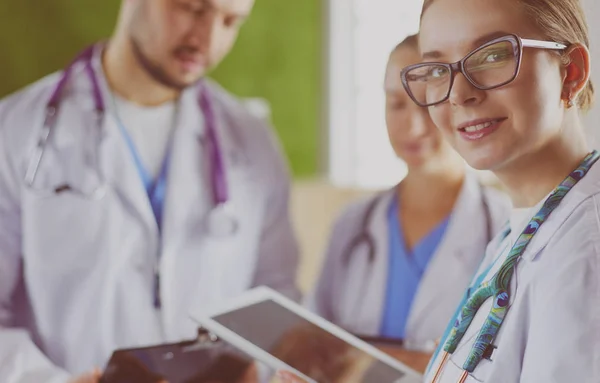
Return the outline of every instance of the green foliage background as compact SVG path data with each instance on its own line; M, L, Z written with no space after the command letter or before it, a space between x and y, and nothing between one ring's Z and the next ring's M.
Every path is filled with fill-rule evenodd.
M321 3L317 0L257 0L251 17L243 28L234 50L211 76L232 92L243 97L263 97L270 103L273 123L282 141L295 175L304 176L315 174L318 168L321 74ZM0 8L0 98L45 75L61 68L81 49L91 42L109 37L115 22L120 0L1 0Z

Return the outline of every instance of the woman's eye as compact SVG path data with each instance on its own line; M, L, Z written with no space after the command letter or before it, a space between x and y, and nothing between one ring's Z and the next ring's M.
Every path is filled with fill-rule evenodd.
M510 52L508 52L504 50L492 50L494 51L489 51L484 53L479 61L482 63L493 63L502 62L506 60L511 56Z
M502 61L506 58L506 54L495 52L496 53L491 53L486 56L485 61L489 63L493 63L497 62Z
M446 68L435 68L430 71L430 76L435 78L439 78L444 77L447 73L447 72Z
M495 54L491 54L487 56L485 61L488 62L495 62L497 59L497 55Z

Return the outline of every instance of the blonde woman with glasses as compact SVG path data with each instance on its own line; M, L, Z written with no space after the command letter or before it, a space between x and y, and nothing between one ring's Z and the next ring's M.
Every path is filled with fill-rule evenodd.
M430 363L425 379L427 383L483 382L488 383L600 383L600 166L596 162L600 154L589 146L579 115L590 107L593 94L590 78L590 62L588 29L580 0L428 0L424 4L419 42L422 62L403 68L403 83L415 104L428 109L434 122L444 136L467 162L475 168L492 170L508 190L513 206L510 223L488 248L486 258L467 289Z

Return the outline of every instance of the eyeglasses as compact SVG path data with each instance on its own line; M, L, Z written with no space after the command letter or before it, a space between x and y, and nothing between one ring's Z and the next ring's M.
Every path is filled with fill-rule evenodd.
M542 49L561 50L565 49L566 45L554 42L524 39L512 34L488 42L468 54L461 60L455 63L428 62L411 65L403 69L401 73L401 78L404 88L415 103L422 107L434 106L448 100L457 73L462 73L467 80L476 88L482 90L488 90L501 87L513 81L518 75L520 67L523 48L526 47Z

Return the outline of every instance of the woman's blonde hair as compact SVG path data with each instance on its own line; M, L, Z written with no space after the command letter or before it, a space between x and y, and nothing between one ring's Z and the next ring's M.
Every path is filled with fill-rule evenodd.
M538 26L547 39L564 44L568 46L576 43L583 44L588 50L590 46L589 39L589 33L584 11L580 0L517 0L524 10ZM577 103L580 109L585 111L589 110L593 102L594 96L594 89L591 79L578 96ZM425 0L421 16L426 10L426 9L436 0ZM562 58L565 65L569 63L569 58L563 53Z

